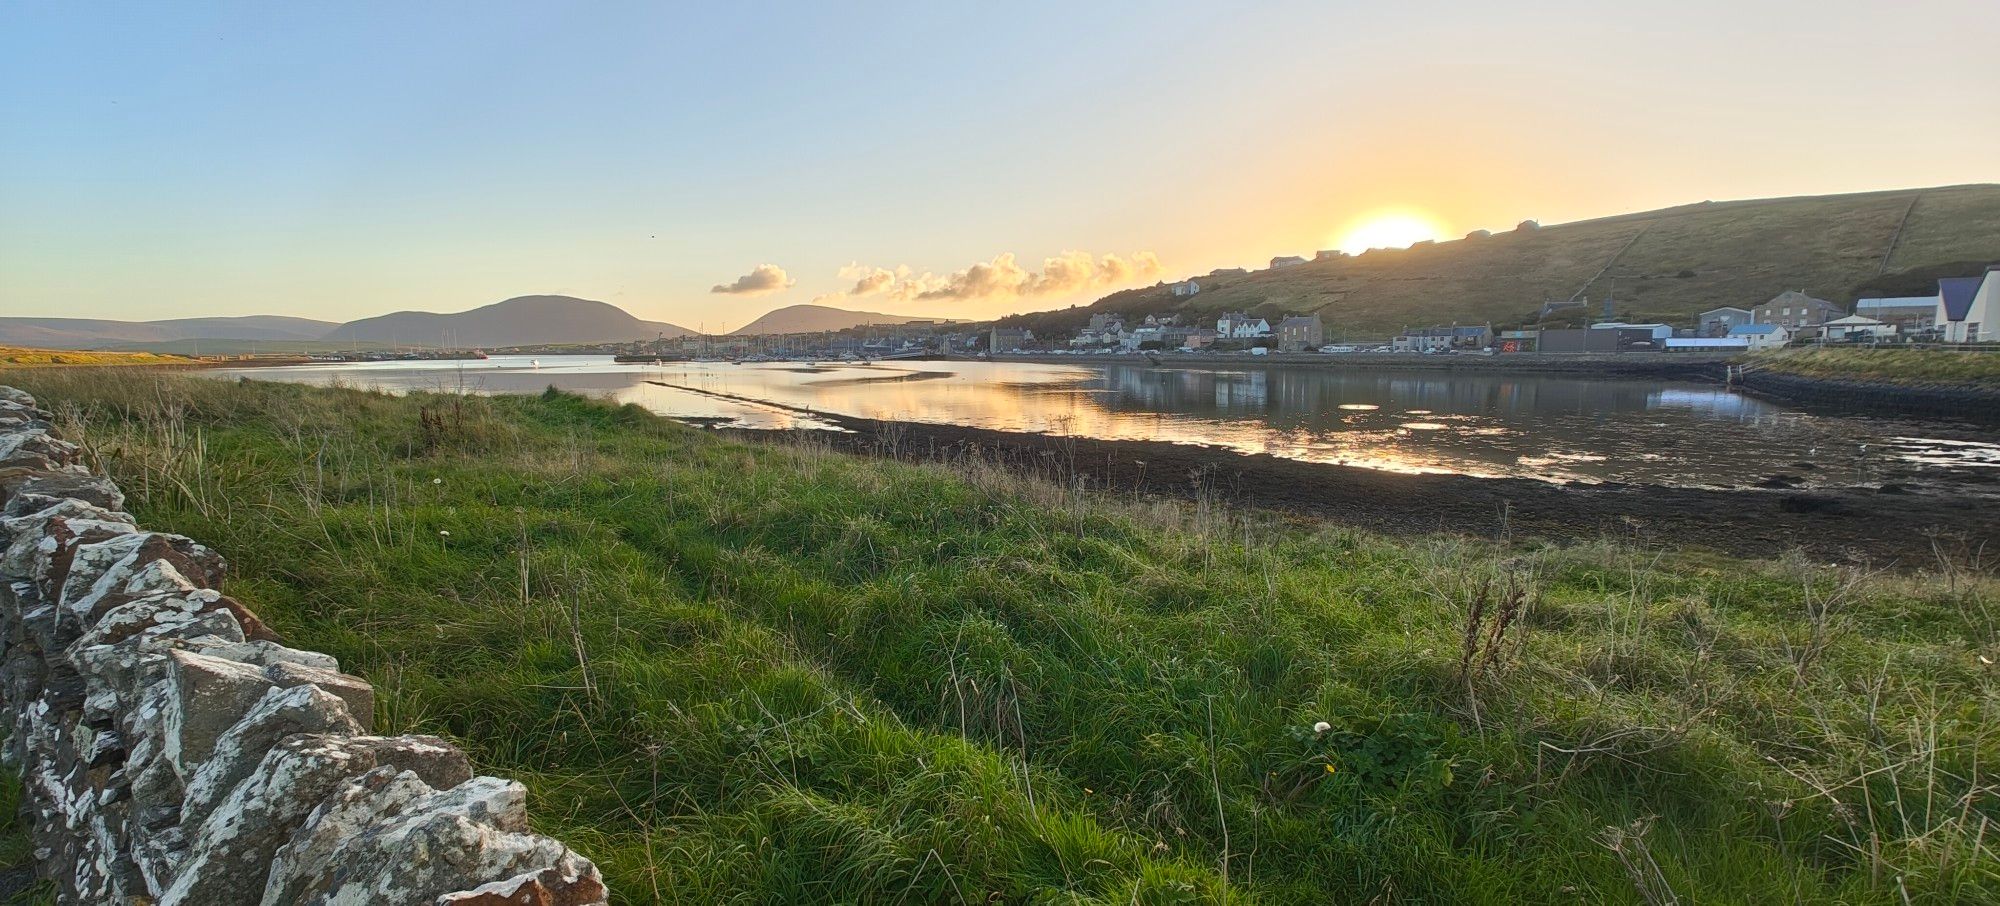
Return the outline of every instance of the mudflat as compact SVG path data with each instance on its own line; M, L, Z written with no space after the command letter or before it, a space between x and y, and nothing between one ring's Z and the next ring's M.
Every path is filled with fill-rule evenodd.
M1318 518L1397 535L1445 532L1490 538L1543 538L1568 542L1611 536L1630 542L1711 549L1741 556L1772 557L1795 548L1828 561L1901 569L1935 565L1941 553L1960 561L2000 559L2000 476L1958 476L1919 488L1899 486L1811 489L1776 487L1721 489L1623 484L1557 484L1539 480L1406 474L1159 441L1104 440L923 423L863 419L820 413L852 433L810 432L813 437L845 452L910 460L950 461L974 457L1026 474L1117 492L1210 499L1305 518ZM793 432L741 431L744 436L768 436Z

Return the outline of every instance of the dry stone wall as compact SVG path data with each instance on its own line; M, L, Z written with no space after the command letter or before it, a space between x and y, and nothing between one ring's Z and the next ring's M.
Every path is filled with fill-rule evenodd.
M528 833L521 784L473 774L465 754L440 737L370 735L374 690L325 654L290 648L243 606L221 593L227 564L216 552L189 538L139 529L114 483L88 472L76 446L56 436L47 413L26 393L0 386L0 694L4 694L4 761L20 773L39 869L58 886L62 903L200 906L319 904L437 904L441 906L575 906L607 902L597 866L555 840Z

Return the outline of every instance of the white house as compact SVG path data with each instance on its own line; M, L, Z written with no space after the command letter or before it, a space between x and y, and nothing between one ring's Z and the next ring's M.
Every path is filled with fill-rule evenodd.
M1824 326L1824 338L1829 341L1865 341L1894 339L1898 329L1893 325L1871 318L1859 315L1852 315L1826 322Z
M1772 323L1738 325L1730 329L1728 338L1744 340L1750 350L1777 348L1785 346L1791 339L1791 329L1781 324Z
M1217 319L1216 331L1220 337L1230 339L1246 339L1270 336L1271 330L1268 320L1261 318L1251 318L1240 312L1231 312Z
M1963 343L2000 340L2000 324L1994 323L2000 315L2000 265L1990 265L1982 275L1975 277L1939 279L1937 322L1943 342Z
M1276 269L1301 265L1306 263L1306 259L1300 256L1280 256L1274 257L1270 260L1270 269Z
M1199 293L1201 288L1197 281L1191 279L1169 285L1169 291L1172 296L1179 297L1193 296Z

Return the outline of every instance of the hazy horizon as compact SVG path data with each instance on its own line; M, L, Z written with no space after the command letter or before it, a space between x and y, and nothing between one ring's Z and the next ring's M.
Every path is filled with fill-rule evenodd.
M2000 59L1975 53L1917 56L1940 39L1971 49L2000 43L2000 21L1984 3L1936 2L1830 12L1823 3L1649 3L1612 10L1567 1L1526 10L1422 2L1393 8L1284 3L1223 11L1192 4L1028 5L1010 11L909 8L763 10L577 9L533 4L269 8L248 4L186 9L131 4L0 9L0 250L0 314L129 320L267 314L345 321L402 310L461 311L519 295L560 294L612 302L640 317L721 333L784 305L811 303L920 317L975 318L1082 303L1111 290L1326 248L1508 228L1523 218L1555 223L1701 201L1995 182L2000 118L1977 114L2000 79Z

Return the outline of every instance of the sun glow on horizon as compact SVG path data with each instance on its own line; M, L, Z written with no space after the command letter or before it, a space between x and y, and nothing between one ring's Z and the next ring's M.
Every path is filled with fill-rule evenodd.
M1336 244L1338 248L1351 254L1358 254L1372 248L1405 248L1417 242L1442 238L1443 228L1429 216L1420 212L1406 211L1383 211L1356 218L1342 234Z

